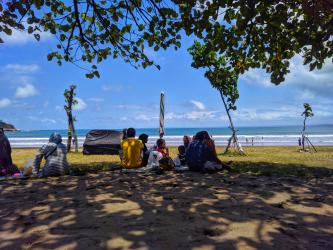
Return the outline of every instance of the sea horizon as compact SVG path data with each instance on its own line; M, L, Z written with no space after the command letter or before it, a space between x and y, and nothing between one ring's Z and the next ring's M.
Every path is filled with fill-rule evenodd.
M245 146L285 146L298 145L298 140L301 136L302 126L296 125L286 125L282 126L244 126L237 127L238 138L241 144ZM177 146L181 144L183 135L193 136L198 131L206 130L212 137L214 139L217 146L225 146L231 134L230 128L226 127L203 127L181 128L175 128L167 127L165 130L165 139L168 146ZM66 143L67 133L67 129L49 129L47 130L22 130L14 132L10 132L6 133L13 148L32 148L39 147L46 143L50 134L53 132L57 132L61 134L65 143ZM306 134L307 134L313 144L320 146L333 146L333 124L328 124L326 125L315 125L307 126ZM148 146L154 145L159 136L159 128L136 128L137 136L142 133L145 133L149 135ZM78 138L79 146L83 145L86 134L93 129L78 129L76 130ZM112 129L120 131L123 129Z

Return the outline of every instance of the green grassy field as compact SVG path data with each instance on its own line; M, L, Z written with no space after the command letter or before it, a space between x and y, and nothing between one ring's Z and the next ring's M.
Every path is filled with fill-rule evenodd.
M226 162L231 161L235 172L249 172L259 174L265 174L292 175L308 177L318 177L333 176L333 147L318 147L318 153L298 152L299 147L285 146L276 146L272 147L245 147L246 156L242 156L235 154L222 155L223 150L222 146L217 149L219 157ZM77 172L92 172L102 170L108 170L110 166L119 165L119 157L110 155L82 155L82 153L69 153L68 159L73 169ZM13 149L12 157L15 164L22 169L27 162L34 157L38 149ZM175 157L177 148L171 146L170 151L172 157Z

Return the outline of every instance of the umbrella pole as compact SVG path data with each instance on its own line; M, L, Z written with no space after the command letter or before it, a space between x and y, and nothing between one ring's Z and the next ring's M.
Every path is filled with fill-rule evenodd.
M163 138L164 134L164 121L165 105L165 101L164 92L161 92L160 99L160 111L159 128L159 134L160 138Z

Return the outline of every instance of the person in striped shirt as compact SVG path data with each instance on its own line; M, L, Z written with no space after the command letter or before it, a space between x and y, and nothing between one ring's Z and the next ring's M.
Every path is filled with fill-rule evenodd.
M62 143L62 139L60 134L56 133L52 133L47 144L41 147L38 154L36 156L33 165L34 169L33 170L33 174L42 177L54 176L58 176L66 174L69 174L69 165L67 159L67 153L66 146ZM44 168L40 169L41 162L44 157L45 159L45 163Z

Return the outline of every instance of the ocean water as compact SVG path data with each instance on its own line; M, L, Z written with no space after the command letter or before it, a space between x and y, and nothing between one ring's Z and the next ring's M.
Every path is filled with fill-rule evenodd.
M271 146L298 145L298 139L300 136L302 128L301 126L278 126L274 127L238 127L238 137L240 142L243 146L252 145L252 139L254 146ZM53 132L59 132L63 137L64 144L66 142L67 130L32 130L30 131L6 132L7 135L13 148L37 148L48 142L49 135ZM212 136L215 141L216 145L222 146L227 144L227 141L231 134L230 128L223 127L225 128L166 128L164 138L168 146L176 146L182 144L182 139L183 135L194 135L196 132L204 130L208 131ZM307 134L313 144L319 146L333 146L333 125L321 125L317 126L311 126L307 128ZM148 145L154 145L158 137L158 128L144 128L142 129L137 129L137 135L144 133L149 135ZM82 146L86 135L90 129L78 129L77 131L79 146Z

